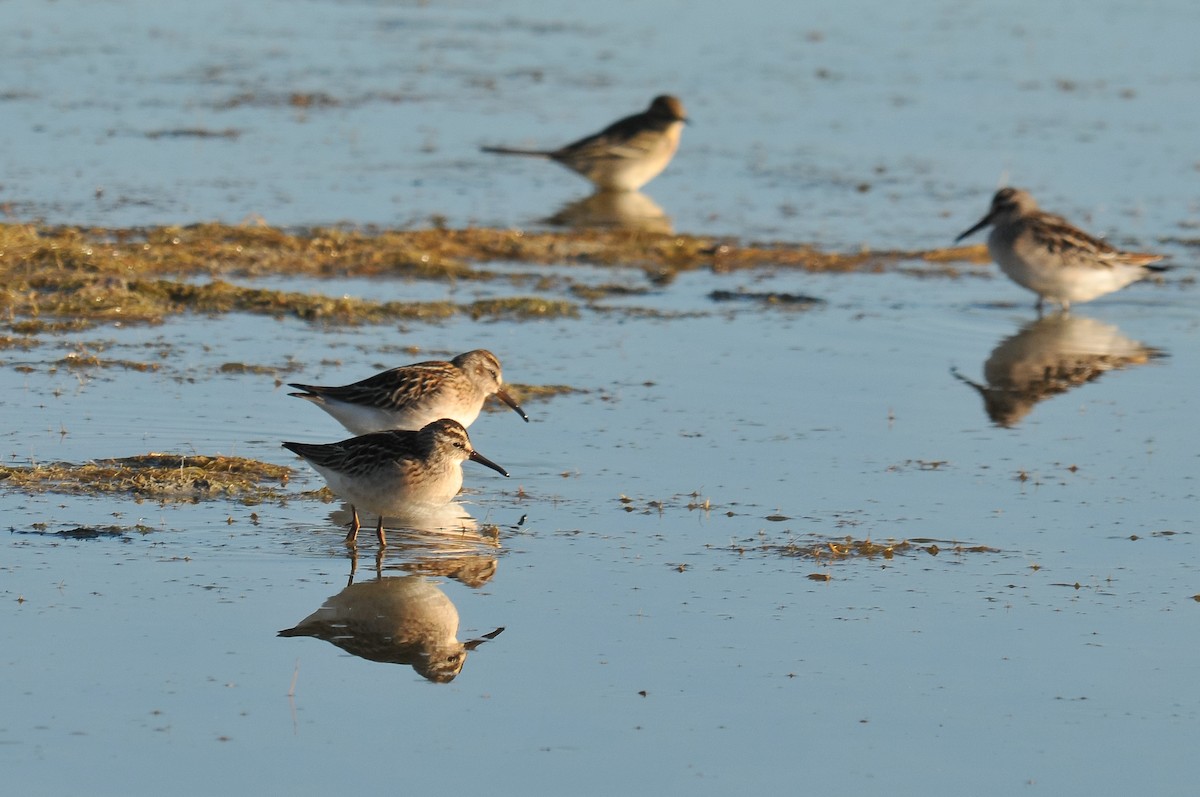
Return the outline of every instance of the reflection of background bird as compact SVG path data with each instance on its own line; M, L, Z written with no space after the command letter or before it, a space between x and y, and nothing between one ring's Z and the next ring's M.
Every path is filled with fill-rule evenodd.
M1026 324L1015 334L1001 341L984 364L985 385L976 384L954 370L954 375L977 390L984 399L986 412L994 423L1007 427L1015 426L1041 401L1096 379L1105 372L1143 364L1166 355L1161 351L1125 337L1117 327L1084 317L1055 313Z
M499 544L492 535L484 536L478 522L467 510L466 506L456 500L440 507L422 507L417 511L399 514L392 516L404 521L402 531L411 533L398 539L397 544L402 552L416 547L438 550L448 545L460 549L481 545L493 547ZM330 511L330 520L339 526L351 523L351 508L348 503ZM486 526L482 531L486 533L490 530Z
M493 525L480 526L461 504L454 502L444 507L389 520L398 520L403 525L393 527L388 536L389 547L393 560L398 559L397 568L409 573L455 580L473 588L478 588L493 578L498 568L496 552L500 547L500 527ZM340 525L350 522L350 511L336 510L331 515L331 521ZM358 568L357 547L350 546L351 581ZM385 548L379 548L376 555L376 572L381 574Z
M1166 267L1149 265L1162 259L1161 255L1123 252L1073 226L1061 217L1041 211L1029 192L1009 187L1001 189L994 195L989 212L975 225L958 236L959 241L989 224L994 226L988 238L988 250L1003 272L1019 285L1038 294L1038 307L1046 300L1058 303L1065 311L1071 302L1085 302L1120 289Z
M620 119L599 132L555 150L533 150L504 147L481 147L483 152L549 158L580 174L603 191L636 191L664 170L675 154L687 116L681 101L670 95L660 95L653 100L646 111Z
M646 195L638 191L598 191L586 197L570 202L544 221L548 224L575 229L607 229L632 230L670 235L673 231L671 220L659 205Z
M387 545L382 523L385 515L402 516L418 513L424 508L437 509L450 503L463 486L462 461L470 459L508 476L503 468L475 451L464 427L450 418L431 422L419 431L397 430L368 434L329 444L283 442L284 446L304 459L325 478L331 491L352 505L353 522L346 541L353 542L360 527L356 507L378 514L377 536L381 545Z
M469 587L478 588L490 581L496 574L498 567L498 561L495 556L463 555L464 556L426 557L401 565L401 569L417 575L446 578L455 580Z
M418 674L436 683L449 683L460 673L469 651L481 644L483 639L463 643L456 639L460 617L452 602L434 582L422 576L410 575L401 577L387 577L364 583L352 584L325 601L319 609L292 628L278 632L281 637L307 636L327 641L355 656L378 662L411 665ZM502 629L498 629L484 638L494 638Z
M526 414L502 387L503 381L500 362L490 351L480 349L460 354L449 362L430 361L394 368L346 386L321 386L293 383L288 385L301 391L289 395L309 400L335 418L353 434L359 435L392 429L417 430L440 418L450 418L467 427L476 420L487 397L496 395L528 422Z

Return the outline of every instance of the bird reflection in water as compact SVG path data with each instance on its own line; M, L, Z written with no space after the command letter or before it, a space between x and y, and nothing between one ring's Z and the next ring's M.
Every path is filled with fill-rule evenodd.
M436 551L444 552L449 545L498 547L498 530L496 526L481 525L460 502L455 501L442 506L426 507L415 507L403 514L390 514L385 517L388 534L389 545L399 545L401 550L416 554L426 543ZM344 503L329 514L330 523L344 528L352 523L353 511L350 504ZM356 541L351 541L346 544L350 548L358 547Z
M549 225L574 229L599 229L626 230L669 235L673 233L672 220L655 201L645 194L635 191L598 191L586 197L568 203L543 222Z
M497 568L496 552L500 547L501 526L493 524L480 524L460 503L454 503L428 511L395 517L389 516L389 547L377 549L375 560L376 572L381 575L385 556L398 563L390 565L410 573L453 579L473 588L481 587L493 577ZM339 526L352 514L348 504L330 514L331 521ZM355 544L347 547L351 564L350 580L352 584L358 566L358 549ZM525 522L523 517L515 524L503 528L516 531Z
M355 656L375 662L410 665L421 676L435 683L449 683L460 673L469 652L503 632L503 627L463 643L458 640L459 614L452 601L426 572L456 578L474 586L484 584L496 571L495 555L478 551L474 556L464 553L443 557L425 556L404 564L404 569L418 571L404 576L383 576L383 563L385 552L381 549L375 558L375 579L356 584L357 555L351 554L351 571L347 587L326 600L321 607L293 627L279 632L280 637L307 636L327 641Z
M999 343L984 364L985 384L977 384L952 368L954 376L977 390L983 398L987 414L996 425L1014 428L1041 400L1066 392L1098 378L1107 371L1129 368L1166 356L1164 352L1128 338L1116 327L1090 318L1060 312L1036 319Z

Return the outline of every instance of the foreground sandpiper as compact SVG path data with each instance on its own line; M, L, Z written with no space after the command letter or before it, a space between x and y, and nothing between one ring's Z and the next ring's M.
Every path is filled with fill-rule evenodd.
M682 102L674 96L662 95L654 98L647 110L618 120L601 131L555 150L533 150L503 147L483 147L481 151L497 154L531 156L551 159L576 172L590 181L602 191L636 191L663 171L678 149L683 127L688 121Z
M357 508L378 514L377 535L381 547L387 545L383 525L385 515L397 516L416 515L445 506L459 493L463 482L462 461L470 459L509 477L505 469L475 451L463 425L453 419L438 419L418 431L396 430L372 433L329 444L286 442L282 445L306 460L326 481L331 491L351 504L353 519L346 541L353 544L360 526Z
M461 354L449 361L429 361L390 369L358 382L343 386L321 386L293 383L288 386L304 391L289 394L312 402L332 416L351 432L358 435L393 429L417 430L438 419L450 418L467 427L476 420L487 397L494 394L528 422L528 416L504 389L500 362L490 351L479 349Z
M1080 230L1061 217L1041 211L1032 196L1024 190L1007 187L995 193L989 212L975 225L957 237L958 242L989 224L993 226L987 241L989 253L1005 274L1018 284L1038 295L1038 309L1045 299L1058 304L1066 311L1071 302L1086 302L1124 287L1167 267L1150 265L1163 259L1162 255L1125 252Z

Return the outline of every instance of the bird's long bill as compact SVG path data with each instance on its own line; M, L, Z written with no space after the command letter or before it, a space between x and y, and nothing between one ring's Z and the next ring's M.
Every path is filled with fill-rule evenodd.
M530 419L525 412L511 396L505 391L501 389L496 391L495 395L511 408L528 423Z
M476 451L472 451L468 458L494 470L506 477L509 477L509 473L499 465L480 454Z
M958 236L955 240L956 243L971 235L991 223L993 218L993 213L989 212L976 224Z
M463 647L469 651L473 651L482 644L495 638L506 629L504 627L500 627L486 634L479 638L473 639L463 643Z

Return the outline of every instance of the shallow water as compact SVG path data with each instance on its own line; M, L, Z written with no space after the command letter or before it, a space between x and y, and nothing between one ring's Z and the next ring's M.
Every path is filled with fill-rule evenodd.
M1181 0L1144 7L1117 1L1046 10L1032 1L994 7L930 0L893 6L867 2L809 9L774 0L733 7L718 3L605 3L549 15L537 4L394 4L368 0L187 4L128 0L88 3L19 0L8 3L0 43L6 69L0 79L1 141L6 157L2 202L16 217L114 226L263 218L273 224L424 224L436 216L452 225L529 225L588 195L586 182L552 164L482 155L480 144L563 144L643 107L664 90L682 96L693 120L676 161L644 190L680 230L810 241L831 247L920 248L942 245L982 214L991 191L1002 181L1024 186L1061 213L1144 241L1200 220L1194 189L1200 110L1193 100L1200 67L1192 45L1200 10Z
M15 218L118 226L262 216L271 223L528 224L587 194L579 179L546 163L486 160L478 144L563 142L640 107L659 89L681 94L695 121L674 164L646 189L680 230L886 249L943 245L978 218L1003 173L1090 228L1173 254L1177 268L1163 284L1140 284L1036 325L1030 296L988 268L964 266L962 279L933 276L916 262L889 274L689 273L643 294L605 299L573 319L330 329L251 316L181 317L153 327L114 327L46 338L38 348L0 352L6 462L80 461L156 451L233 454L297 466L285 505L185 504L0 491L9 533L3 558L1 763L10 787L29 793L298 792L390 787L524 793L725 793L748 786L860 794L1191 793L1200 576L1196 558L1198 310L1190 248L1170 241L1195 223L1196 9L1105 4L1053 19L1038 5L986 9L946 3L816 9L614 4L549 19L532 7L414 6L364 2L221 6L221 15L182 4L20 2L1 33L5 205ZM342 508L299 496L322 483L278 443L344 437L329 417L287 395L286 381L350 381L395 364L483 346L498 352L510 383L571 385L580 391L526 403L528 426L501 407L471 427L473 443L513 478L467 464L465 510L500 537L395 535L379 567L368 538L354 561L342 543ZM425 630L399 663L372 661L320 638L277 637L319 610L366 592L368 615L415 616ZM434 299L517 292L504 285L281 279L263 283L334 294ZM451 637L475 645L450 683L433 684L408 662ZM894 553L834 562L785 554L846 538L914 542ZM714 290L806 294L824 301L809 309L709 298ZM108 358L158 362L157 371L71 367L58 361L79 346ZM570 268L570 277L647 285L640 271ZM76 540L59 531L138 523L152 531ZM324 91L338 103L297 108L280 97ZM225 138L146 134L188 128L239 131ZM261 373L222 370L227 362L269 367ZM985 413L984 385L1002 422Z

